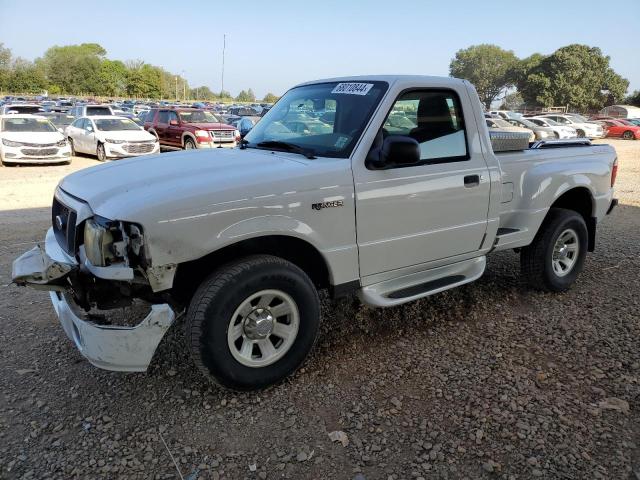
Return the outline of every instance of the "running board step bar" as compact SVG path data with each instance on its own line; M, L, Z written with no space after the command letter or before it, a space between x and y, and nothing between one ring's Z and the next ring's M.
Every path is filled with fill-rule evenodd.
M360 289L358 294L363 303L378 307L388 307L398 305L441 292L473 281L482 276L486 267L486 257L482 256L456 263L366 286Z

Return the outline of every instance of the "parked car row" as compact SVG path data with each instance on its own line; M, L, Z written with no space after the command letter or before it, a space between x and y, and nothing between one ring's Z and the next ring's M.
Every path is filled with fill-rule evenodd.
M485 114L486 119L496 122L500 121L507 122L512 126L530 129L534 134L536 140L557 138L555 139L587 138L593 139L598 138L604 138L606 134L603 126L578 114L572 113L542 113L525 115L515 112L504 110L494 110ZM492 128L500 128L497 124ZM508 129L503 124L503 129Z

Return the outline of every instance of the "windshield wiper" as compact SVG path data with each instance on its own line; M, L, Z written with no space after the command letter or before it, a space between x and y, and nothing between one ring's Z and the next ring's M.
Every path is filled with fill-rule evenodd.
M271 140L267 141L260 142L255 145L258 147L280 149L291 152L301 154L309 159L316 159L315 153L313 149L301 147L302 146L282 141Z

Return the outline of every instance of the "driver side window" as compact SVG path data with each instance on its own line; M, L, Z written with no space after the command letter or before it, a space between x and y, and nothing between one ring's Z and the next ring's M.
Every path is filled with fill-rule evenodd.
M394 135L408 136L416 140L420 147L420 159L426 162L438 162L463 161L469 158L467 147L464 119L458 95L450 90L417 90L402 94L395 102L383 126L383 136Z

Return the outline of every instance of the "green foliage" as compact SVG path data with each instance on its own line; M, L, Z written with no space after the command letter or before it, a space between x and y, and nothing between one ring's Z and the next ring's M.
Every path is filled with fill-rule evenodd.
M638 106L640 107L640 90L637 90L625 98L624 103L624 104Z
M10 49L5 47L3 43L0 43L0 92L7 89L9 77L11 72L11 61L12 55Z
M492 102L507 88L513 85L511 72L518 60L514 53L503 49L495 45L483 44L472 46L466 49L459 50L450 64L450 76L466 79L473 83L483 104L489 109Z
M599 109L606 105L615 103L623 98L629 82L613 71L609 64L609 57L602 54L600 48L574 44L559 49L548 57L536 54L521 61L513 70L513 80L527 105L554 106L562 106L567 105L572 109L582 110Z
M266 94L263 99L263 102L268 103L275 103L279 98L279 97L270 92Z
M254 93L252 89L250 87L247 91L243 90L240 92L236 98L236 101L241 102L255 102L256 98Z
M10 91L26 93L40 93L47 88L47 81L44 75L42 68L38 65L20 58L17 58L13 64L11 74L8 79L7 88Z
M97 89L94 93L103 96L123 96L127 87L127 69L123 62L104 59L100 65L97 77L98 79L98 84Z
M55 46L48 49L43 56L42 61L47 74L48 81L59 86L65 92L74 94L89 93L97 93L100 89L100 79L99 74L106 52L100 45L93 43L64 46Z
M501 104L500 109L507 110L516 110L521 108L525 102L524 101L520 92L516 91L508 94L504 97Z

